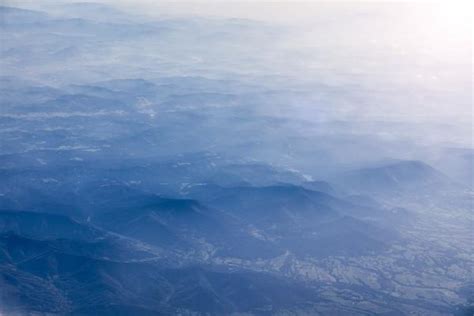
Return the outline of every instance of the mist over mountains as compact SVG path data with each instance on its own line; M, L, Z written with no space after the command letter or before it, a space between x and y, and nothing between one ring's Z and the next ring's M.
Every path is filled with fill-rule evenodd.
M197 12L178 14L169 3L129 11L121 4L5 1L0 11L0 314L13 315L471 315L473 310L473 174L471 57L466 59L463 32L449 38L449 49L434 41L419 24L425 13L417 5L405 19L413 33L396 23L410 6L398 4L321 4L311 8L311 19L256 18L258 11L241 18Z

